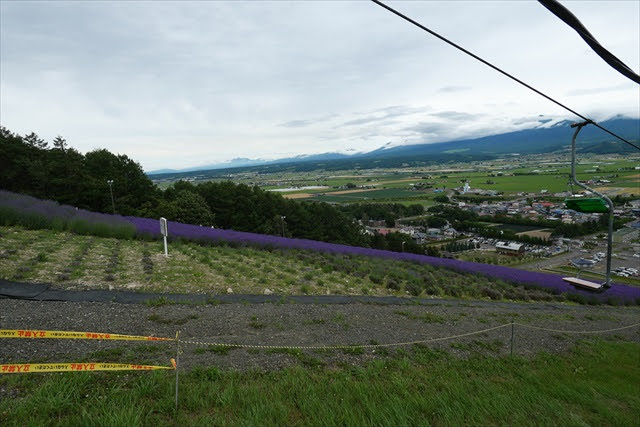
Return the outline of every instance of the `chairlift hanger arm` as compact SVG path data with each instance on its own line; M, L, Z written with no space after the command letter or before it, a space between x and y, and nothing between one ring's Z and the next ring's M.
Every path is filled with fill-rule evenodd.
M589 124L593 124L592 120L587 120L587 121L576 123L571 124L571 128L576 127L572 140L572 149L571 153L572 157L571 166L571 171L570 178L572 183L584 189L593 193L599 197L605 200L609 206L612 213L614 208L612 201L605 195L597 191L578 181L576 175L576 140L577 136L581 129Z
M582 128L592 123L589 119L588 121L572 124L571 127L577 128L572 138L571 155L571 181L578 186L592 192L604 200L605 200L609 208L608 211L609 218L608 219L607 254L606 277L605 282L601 285L606 288L611 287L611 267L612 249L613 243L612 239L613 233L613 218L614 206L611 199L586 185L579 182L576 177L576 139L578 134ZM579 286L584 286L584 283L578 283L574 281L573 283Z

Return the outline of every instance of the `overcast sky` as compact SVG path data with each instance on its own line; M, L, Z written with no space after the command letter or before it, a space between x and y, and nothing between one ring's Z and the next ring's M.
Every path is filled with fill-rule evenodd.
M49 141L59 134L81 152L101 147L133 157L147 170L203 165L239 157L274 158L305 153L367 151L391 142L395 144L442 141L483 135L532 126L541 118L571 118L560 108L368 1L232 2L214 1L184 2L124 1L84 2L0 2L0 123L20 135L34 131ZM413 1L388 4L597 121L619 114L640 117L640 92L637 85L602 62L577 34L535 1ZM563 2L600 42L635 71L640 70L640 0Z

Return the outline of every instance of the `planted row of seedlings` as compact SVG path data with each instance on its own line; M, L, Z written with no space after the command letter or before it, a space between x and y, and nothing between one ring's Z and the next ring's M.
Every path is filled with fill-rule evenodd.
M5 259L9 260L19 258L20 252L30 248L42 235L37 235L39 236L31 237L23 241L14 241L7 243L7 247L4 248L0 254L0 259Z
M38 265L47 262L49 258L48 254L52 254L59 250L66 241L67 240L52 240L39 249L36 254L31 257L19 266L17 268L15 273L12 278L15 280L23 280L34 274L38 269ZM45 234L40 234L36 237L29 240L29 244L24 246L26 247L35 246L36 243L44 238Z
M150 252L147 244L145 243L143 247L142 258L142 262L143 270L147 280L149 282L152 280L153 268L154 267Z
M120 253L121 245L119 240L116 240L114 245L105 270L105 280L110 282L115 281L115 274L118 268L120 260Z
M63 272L58 275L58 280L62 281L66 281L71 279L76 278L81 276L82 268L83 263L91 248L95 242L95 237L91 237L84 242L79 249L75 254L74 257L68 266L63 269Z

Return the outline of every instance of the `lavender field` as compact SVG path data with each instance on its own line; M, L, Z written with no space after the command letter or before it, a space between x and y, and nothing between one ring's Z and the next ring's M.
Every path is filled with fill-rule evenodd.
M54 201L42 200L29 196L6 191L0 189L0 225L19 225L32 229L52 229L61 231L68 230L78 234L100 236L105 237L132 238L137 232L128 220L121 216L97 213L67 205L62 205Z
M380 258L418 263L491 278L525 286L534 286L556 294L568 293L578 296L578 300L631 304L640 303L640 288L614 283L612 287L600 293L595 293L578 289L563 281L561 276L553 274L527 271L515 268L421 255L350 246L302 239L295 239L266 235L217 229L173 222L169 222L170 235L193 240L207 240L221 242L233 242L241 244L315 251L338 254ZM160 236L158 221L153 219L128 217L139 233Z
M465 275L469 287L477 290L476 282L482 282L487 289L480 295L496 299L503 298L507 290L501 284L499 293L490 292L489 282L506 283L515 290L526 289L541 292L545 295L564 295L573 301L585 303L640 304L640 288L618 284L598 294L578 289L564 282L560 275L528 271L508 267L406 253L402 253L316 241L218 229L174 222L169 221L169 233L171 240L180 239L214 245L227 245L263 249L294 250L304 254L308 252L342 256L340 264L350 263L357 264L369 259L384 259L410 270L419 265ZM100 214L0 190L0 226L20 226L32 229L51 229L59 231L70 231L76 234L123 238L135 236L152 239L160 237L159 221L155 219ZM381 286L394 292L403 289L405 294L417 295L433 293L437 295L472 296L479 292L464 292L465 283L458 283L448 291L430 289L429 278L419 274L416 279L407 278L408 288L395 279ZM372 283L388 281L384 274L374 272ZM149 277L150 261L140 261L146 266L144 271ZM349 272L359 269L346 267ZM513 297L513 291L506 298ZM360 273L368 277L370 273ZM185 268L185 275L190 270Z

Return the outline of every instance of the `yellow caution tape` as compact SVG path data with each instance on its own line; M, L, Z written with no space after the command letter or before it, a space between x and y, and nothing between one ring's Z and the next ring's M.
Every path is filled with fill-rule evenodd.
M57 372L118 371L126 371L133 370L140 371L163 370L172 370L176 369L175 359L171 359L172 366L157 366L133 364L107 363L61 363L39 364L4 364L0 365L0 374L36 373Z
M148 336L142 336L115 334L86 332L58 331L33 330L0 330L0 338L17 338L38 339L42 338L57 339L86 339L109 340L121 340L144 341L174 341L174 338L167 338Z

